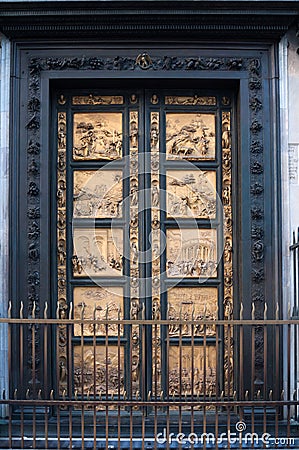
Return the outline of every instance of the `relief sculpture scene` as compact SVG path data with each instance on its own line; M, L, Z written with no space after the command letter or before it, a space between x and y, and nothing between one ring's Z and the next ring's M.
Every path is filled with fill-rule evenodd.
M180 320L187 321L181 326L175 323L169 327L169 337L181 336L201 336L205 333L206 336L215 336L216 333L215 326L209 324L205 325L201 322L205 319L209 321L217 319L218 311L218 291L216 287L174 287L169 290L167 295L168 303L168 316L169 320L179 321ZM190 322L193 320L198 322L192 326Z
M122 126L122 113L117 112L113 113L104 113L95 112L91 113L74 113L73 140L73 160L114 160L122 157L122 139L123 135Z
M74 171L74 189L73 193L74 199L73 217L114 218L120 218L122 215L122 200L123 196L122 191L122 172L120 171L103 170L93 171L79 171Z
M168 229L166 237L167 244L166 248L167 258L167 272L169 277L189 277L193 278L200 277L215 277L217 266L217 234L215 229L186 229Z
M123 236L122 229L111 229L105 228L99 229L77 228L73 230L74 248L74 254L72 258L73 272L74 276L79 277L116 276L122 276Z
M216 215L216 171L204 171L199 170L193 171L171 170L167 171L166 181L167 191L167 213L169 217L179 217L186 218L190 217L201 218L208 218L213 219Z
M206 346L206 350L201 346L183 346L180 348L176 346L170 346L169 353L169 391L170 395L211 395L215 394L216 390L216 379L217 357L215 345Z
M123 319L123 291L122 287L107 287L92 286L88 287L74 287L74 318L79 320L90 319L102 321L103 320L116 320ZM103 335L116 336L123 333L123 327L112 323L107 326L102 323L97 323L94 326L93 323L80 325L79 323L74 325L74 336L83 336Z
M97 345L96 347L85 345L83 347L79 346L74 346L74 388L87 395L96 393L96 395L116 395L120 389L121 395L124 391L124 347Z
M167 159L174 159L176 158L192 160L209 160L215 158L215 114L185 113L166 113L166 149Z

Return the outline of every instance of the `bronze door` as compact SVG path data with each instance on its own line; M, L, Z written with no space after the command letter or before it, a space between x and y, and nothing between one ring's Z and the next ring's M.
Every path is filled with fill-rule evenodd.
M230 318L233 308L232 260L233 236L232 211L232 97L230 92L183 90L139 91L104 90L91 92L75 91L57 95L57 149L55 190L57 194L56 225L56 289L60 317L70 316L79 321L72 327L61 325L57 354L59 369L58 382L60 392L78 393L83 395L135 397L146 398L213 395L222 391L229 393L233 388L233 336L228 326L220 333L212 321Z

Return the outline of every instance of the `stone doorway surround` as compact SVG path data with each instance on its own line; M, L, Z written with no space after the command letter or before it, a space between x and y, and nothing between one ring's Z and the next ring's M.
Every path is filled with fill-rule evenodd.
M0 28L5 37L2 41L1 90L1 128L9 126L10 134L2 137L1 146L4 150L1 178L4 195L2 211L3 224L2 233L10 255L5 252L1 255L2 276L6 281L9 264L9 283L3 283L1 307L5 315L8 297L12 299L14 313L18 312L22 300L29 316L34 300L42 312L45 300L51 303L50 295L51 289L50 271L40 262L47 259L48 247L40 244L48 241L50 232L48 191L49 175L47 170L50 133L48 125L51 86L82 80L95 80L146 79L191 79L204 86L206 80L235 85L239 93L240 140L240 186L245 187L239 213L242 220L240 227L242 247L240 254L251 256L240 260L240 277L237 281L239 297L244 302L244 317L250 317L253 302L256 307L256 314L263 315L265 299L269 299L268 315L273 317L281 298L281 239L279 177L273 176L279 172L280 154L278 129L279 119L278 66L278 42L298 16L298 2L292 1L217 1L212 3L203 1L185 2L130 1L86 2L59 2L59 10L56 2L5 2L0 7ZM138 62L138 55L149 55L150 62L143 68ZM4 387L7 382L4 368L0 378ZM6 213L10 207L9 241ZM10 71L11 83L10 100L7 86L9 82L8 67ZM10 184L7 177L8 160L10 167ZM7 107L9 100L11 105L9 119ZM5 337L2 351L5 355Z

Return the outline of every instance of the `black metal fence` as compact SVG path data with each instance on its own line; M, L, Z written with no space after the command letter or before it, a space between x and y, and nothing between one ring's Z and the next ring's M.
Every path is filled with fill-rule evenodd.
M0 448L130 448L268 448L298 448L299 427L296 421L298 405L293 348L294 339L298 334L299 318L270 319L256 320L253 313L251 320L213 320L205 319L188 321L191 331L200 326L203 339L198 343L193 337L186 347L183 335L186 325L186 320L86 320L67 318L62 319L14 318L0 319L1 325L7 327L8 333L10 391L4 393L1 403L6 409L6 417L0 422L1 435ZM150 326L151 331L164 329L167 365L174 366L169 356L171 343L170 335L174 328L179 331L176 343L178 358L176 366L178 379L175 387L172 380L173 374L169 369L163 379L158 369L158 359L153 360L152 390L145 392L144 370L139 372L140 391L132 388L134 380L129 378L132 372L133 346L129 346L129 352L125 361L122 356L121 343L121 333L127 326L129 342L134 339L133 330L138 325L142 347L142 340ZM99 367L96 361L98 341L94 333L88 343L89 355L95 354L88 366L83 354L85 342L81 335L78 343L74 343L73 334L74 326L82 329L87 325L94 330L101 325L106 331L103 349L106 354L103 367ZM255 365L244 359L245 347L251 346L251 361L256 359L255 333L258 326L263 332L262 349L265 361L263 383L256 383ZM58 342L62 328L66 329L71 340L67 345L70 360L63 369L59 364L59 353L57 349L50 358L51 346ZM228 329L237 344L228 360L232 367L223 367L223 359L218 357L220 337L227 335ZM216 340L214 375L207 369L211 365L207 332L212 327L215 332ZM118 331L114 343L116 366L111 365L107 343L111 325L115 325ZM38 343L42 348L42 361L36 361L35 349ZM83 357L75 365L73 357L74 347ZM45 376L43 380L38 379L37 365L42 367ZM270 347L274 349L272 365L269 366L268 354ZM186 367L185 358L186 348L192 357ZM200 346L202 368L195 357ZM32 360L24 361L23 355L28 354L28 344ZM231 373L232 378L228 383L226 379L227 373ZM128 384L124 380L125 376L129 377ZM162 390L163 382L167 388Z
M138 318L123 320L120 314L114 319L85 318L82 306L82 318L73 318L71 307L67 318L57 306L56 317L47 318L47 306L38 318L35 304L29 318L24 318L22 305L16 317L12 317L10 306L7 318L0 318L0 327L4 327L7 337L9 390L4 391L0 403L4 413L0 423L0 448L94 448L136 449L181 448L299 448L298 397L299 267L299 228L290 248L293 259L294 297L293 308L289 307L287 317L283 317L277 304L273 318L267 316L268 306L265 302L263 317L257 316L253 302L250 318L244 318L242 302L236 317L229 320L212 319L204 314L200 317L186 317L149 320Z

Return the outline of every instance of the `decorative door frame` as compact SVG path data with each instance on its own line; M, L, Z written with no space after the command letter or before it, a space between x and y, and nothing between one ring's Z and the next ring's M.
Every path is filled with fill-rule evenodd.
M71 83L76 84L89 80L119 82L123 80L155 80L162 79L192 81L195 86L214 85L235 86L239 99L239 135L236 177L241 201L234 215L240 246L237 253L235 263L239 268L237 280L227 276L227 285L234 283L235 297L240 299L239 306L235 305L234 318L251 318L253 304L254 318L264 317L266 299L268 308L268 317L273 317L280 299L279 208L277 169L279 161L276 101L278 93L275 83L275 67L273 63L277 47L265 44L259 46L231 45L224 49L220 45L212 47L191 45L165 46L161 49L117 46L75 48L67 45L14 44L12 128L11 126L11 235L11 247L10 297L13 301L13 314L18 316L21 300L24 305L24 315L42 316L46 303L51 306L51 268L42 262L48 260L51 244L49 179L49 145L53 132L49 122L51 102L51 86L61 86ZM263 330L256 328L255 333L256 356L254 366L258 389L263 381ZM43 356L41 352L42 342L36 341L36 377L42 386ZM252 387L244 379L239 388L241 392ZM268 386L273 386L273 381L268 373Z

